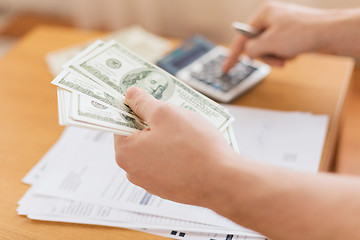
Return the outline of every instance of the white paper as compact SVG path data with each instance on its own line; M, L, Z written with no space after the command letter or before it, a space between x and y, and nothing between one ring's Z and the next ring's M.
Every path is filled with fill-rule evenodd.
M42 182L37 188L36 193L40 195L90 202L96 204L105 205L121 209L179 219L191 221L235 229L242 228L225 218L208 209L177 203L157 197L148 193L141 188L132 184L127 180L125 172L117 166L114 155L113 144L102 144L89 142L85 145L81 146L77 146L77 149L71 149L63 153L62 160L56 162L56 170L45 176ZM111 140L113 135L109 135Z
M236 234L250 236L261 236L261 235L242 230L242 228L234 230L225 229L214 226L181 220L125 211L107 206L102 206L84 202L34 195L34 187L32 187L19 202L18 214L27 215L32 218L35 216L42 216L38 220L46 220L52 217L65 217L67 222L72 222L71 218L90 218L103 221L108 221L108 225L120 227L135 228L142 228L144 227L156 229L166 229L170 230L177 229L196 232L201 232L206 231L207 233L220 234ZM27 183L36 185L41 181L40 177L47 173L52 175L55 169L56 173L58 169L56 157L58 154L62 163L65 159L73 163L75 160L67 157L75 154L73 150L80 153L92 148L91 143L95 142L95 146L106 145L104 146L113 145L111 134L73 127L65 130L63 135L59 141L27 175L23 180L27 179ZM65 148L70 144L72 148Z
M253 231L243 228L207 209L176 203L153 196L127 181L125 172L118 167L115 161L113 145L113 134L74 127L68 127L58 141L30 172L24 177L23 182L34 185L19 202L18 214L26 215L32 219L78 223L130 228L172 238L183 239L213 240L228 239L264 239L264 237ZM274 165L301 171L314 172L318 169L327 128L328 116L317 116L307 113L271 111L227 106L235 117L234 130L241 154L255 160ZM234 135L231 130L226 134L226 139L233 139Z
M184 231L203 232L218 234L234 234L250 236L260 236L257 234L253 234L239 230L231 230L214 226L192 222L175 219L161 217L157 216L131 212L105 206L97 205L85 202L40 196L33 194L33 190L29 190L25 196L19 201L20 205L17 210L18 214L22 215L26 215L34 219L34 216L46 216L47 219L54 217L60 217L66 219L67 222L72 222L72 219L80 219L89 220L97 221L98 220L110 226L129 228L147 228L165 230L173 230L175 229ZM38 220L46 220L42 217Z
M264 163L299 171L315 173L319 170L322 152L327 132L329 118L325 115L314 115L310 113L275 111L241 107L226 105L235 119L233 125L235 134L239 148L240 154L254 160L260 161Z

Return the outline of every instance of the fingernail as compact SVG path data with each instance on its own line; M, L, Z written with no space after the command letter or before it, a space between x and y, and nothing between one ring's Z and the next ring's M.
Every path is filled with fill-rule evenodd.
M132 86L132 87L127 90L126 95L126 100L131 100L137 95L143 91L142 89Z

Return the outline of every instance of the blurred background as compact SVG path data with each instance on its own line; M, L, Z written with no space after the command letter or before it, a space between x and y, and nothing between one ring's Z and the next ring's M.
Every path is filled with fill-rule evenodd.
M77 27L86 29L107 30L117 30L133 24L139 24L149 31L165 37L177 37L184 38L196 34L202 34L216 43L230 44L236 33L229 27L233 20L245 21L250 15L265 0L152 0L0 0L0 56L4 54L24 35L34 27L40 24L52 24ZM360 172L360 110L360 81L353 81L353 86L350 91L347 103L344 110L344 122L340 142L339 159L347 159L342 166L337 166L337 171L347 173ZM287 2L299 3L310 6L325 8L347 8L360 7L360 0L301 0L288 0ZM360 75L358 70L355 74ZM359 75L354 77L360 79ZM359 63L356 68L359 69Z
M91 28L112 30L124 27L134 23L138 23L150 31L161 35L175 37L185 37L199 32L214 41L226 43L230 41L234 33L230 27L230 23L235 20L243 21L247 19L252 11L261 4L264 0L253 0L249 1L241 0L156 0L0 0L1 15L1 19L6 19L6 16L20 13L35 14L45 17L55 18L61 20L65 23L84 28ZM359 6L359 0L329 0L325 1L321 0L291 0L290 2L295 2L311 6L326 8L338 8L336 7L349 8ZM0 20L0 26L1 28L6 20Z
M0 0L0 55L7 50L15 38L20 36L38 24L58 24L78 27L87 29L108 30L120 29L135 23L143 26L146 30L163 36L184 38L198 33L203 35L215 42L226 44L230 43L236 34L230 27L232 20L245 21L250 15L264 0L254 0L250 1L240 0L198 0L194 1L188 0ZM299 3L310 6L325 8L350 8L359 6L359 0L329 0L325 1L319 0L288 0L287 2Z

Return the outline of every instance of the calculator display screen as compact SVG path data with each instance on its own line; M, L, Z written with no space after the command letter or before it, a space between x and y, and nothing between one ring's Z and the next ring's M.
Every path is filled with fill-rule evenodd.
M198 35L196 35L184 41L181 46L176 49L161 59L157 62L158 66L159 66L170 73L175 75L179 71L186 67L195 61L215 47L215 45L208 40Z
M185 67L209 51L208 48L203 47L205 46L196 46L196 47L191 50L192 51L185 52L182 55L182 56L174 60L173 64L176 68L181 69Z

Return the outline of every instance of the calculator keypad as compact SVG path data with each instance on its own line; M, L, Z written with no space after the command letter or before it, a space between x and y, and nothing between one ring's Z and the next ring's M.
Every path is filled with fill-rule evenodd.
M216 90L224 92L227 92L237 85L242 81L248 77L255 71L258 69L253 66L251 66L251 62L247 63L246 61L240 61L225 75L223 75L222 70L222 66L224 61L226 57L225 55L219 54L220 55L214 56L207 61L201 63L202 67L198 67L190 69L190 74L192 78L210 86Z

